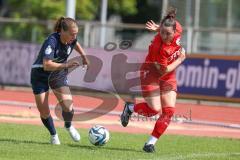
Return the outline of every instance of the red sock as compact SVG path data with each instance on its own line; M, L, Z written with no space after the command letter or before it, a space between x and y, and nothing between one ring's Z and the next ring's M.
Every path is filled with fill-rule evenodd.
M158 114L158 112L150 108L147 103L137 103L139 104L135 104L134 108L134 112L138 113L139 114L147 117L151 117L157 114Z
M152 137L153 136L157 138L159 138L164 132L170 123L171 119L172 115L173 116L175 109L176 108L170 107L163 107L162 112L162 114L156 122L155 125L154 129L152 133Z

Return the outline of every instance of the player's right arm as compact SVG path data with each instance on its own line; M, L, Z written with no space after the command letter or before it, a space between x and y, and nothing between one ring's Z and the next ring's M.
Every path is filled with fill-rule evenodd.
M58 63L51 61L53 60L48 59L44 59L43 62L43 67L45 71L55 71L64 69L71 68L77 66L81 65L77 62L75 61L70 61L66 63Z

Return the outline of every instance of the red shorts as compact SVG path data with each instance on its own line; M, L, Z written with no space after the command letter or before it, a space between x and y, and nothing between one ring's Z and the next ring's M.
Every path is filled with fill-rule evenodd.
M168 79L164 79L160 78L158 73L152 73L154 72L149 73L142 71L141 74L140 78L141 82L142 95L145 97L151 95L153 95L155 91L157 95L161 94L162 92L171 91L176 91L177 93L177 83L175 78ZM159 92L160 90L160 94Z

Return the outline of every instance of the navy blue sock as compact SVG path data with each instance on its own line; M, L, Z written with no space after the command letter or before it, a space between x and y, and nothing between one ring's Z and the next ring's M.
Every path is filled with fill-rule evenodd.
M47 119L41 118L42 121L45 127L47 128L51 135L55 135L56 133L56 131L54 125L53 120L51 116L51 114Z
M70 111L72 112L68 112L62 111L62 115L65 122L65 126L66 128L70 128L71 127L71 123L73 118L74 112L74 110Z

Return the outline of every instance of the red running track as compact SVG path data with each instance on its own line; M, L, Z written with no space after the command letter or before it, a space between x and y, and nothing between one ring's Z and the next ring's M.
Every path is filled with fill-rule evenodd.
M92 110L98 106L103 102L103 98L110 105L116 104L111 112L114 115L108 114L102 114L102 116L90 120L82 121L76 121L74 126L81 128L88 128L94 124L101 124L106 125L109 129L121 132L136 133L151 133L151 130L154 124L153 120L136 117L132 120L127 128L121 127L119 120L119 114L121 113L123 104L124 103L122 99L117 99L113 97L106 94L98 93L80 92L81 95L73 95L75 109L76 108L82 110ZM34 104L34 97L31 91L26 90L22 91L16 90L8 90L0 90L0 122L17 123L32 124L36 124L41 125L38 112ZM175 117L181 117L184 119L195 121L199 121L225 124L230 125L235 124L240 125L240 108L236 107L222 106L200 105L193 104L189 103L177 103ZM173 122L169 127L166 133L169 134L179 134L197 136L212 136L217 137L240 138L240 129L229 128L223 127L199 124L195 124L177 123ZM56 98L50 93L49 102L53 108L57 103ZM62 123L54 114L54 111L52 110L57 125L61 127ZM93 97L102 97L100 98L95 98ZM105 109L107 109L107 105Z

